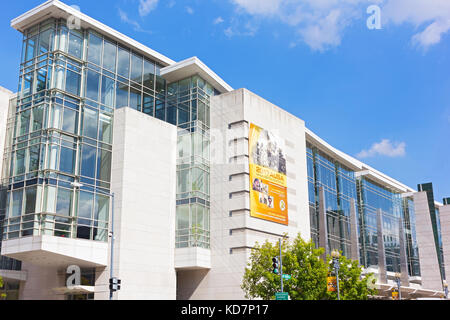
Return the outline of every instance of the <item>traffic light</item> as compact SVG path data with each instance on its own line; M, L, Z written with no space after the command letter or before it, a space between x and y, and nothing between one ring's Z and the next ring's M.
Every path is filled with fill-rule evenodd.
M110 292L115 292L121 289L121 280L117 278L111 278L109 281L109 286Z
M279 272L279 261L278 257L274 257L272 260L273 264L272 267L273 265L273 272L274 274L278 274Z

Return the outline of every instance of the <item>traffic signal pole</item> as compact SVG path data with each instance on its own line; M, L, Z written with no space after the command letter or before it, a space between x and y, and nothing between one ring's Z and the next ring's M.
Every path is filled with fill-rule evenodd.
M280 267L280 271L281 287L281 292L284 292L283 287L283 274L282 253L282 248L281 239L279 239L279 255Z

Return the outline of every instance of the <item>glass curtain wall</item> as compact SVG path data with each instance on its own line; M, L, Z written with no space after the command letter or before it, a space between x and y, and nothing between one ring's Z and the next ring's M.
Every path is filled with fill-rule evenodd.
M311 224L311 231L314 242L318 246L319 224L319 215L318 211L319 205L319 191L322 186L325 192L325 204L327 220L328 236L328 242L330 250L336 249L342 251L344 255L350 254L350 199L356 199L356 184L353 172L310 145L308 143L307 150L309 197Z
M415 213L414 203L412 198L403 198L403 216L405 236L405 241L407 254L408 264L408 269L409 275L414 276L420 276L420 270L419 253L416 235L416 231L415 226L416 222Z
M178 126L177 183L176 248L193 247L210 248L210 136L209 132L210 120L210 97L215 94L214 89L200 77L194 76L168 85L167 114L167 121Z
M160 65L105 37L89 30L68 29L65 20L50 19L27 30L24 35L17 104L8 154L8 172L5 214L2 239L9 239L42 234L107 242L110 202L113 119L115 108L129 107L166 120L165 108L166 82L159 76ZM73 188L74 181L82 184L82 188Z
M342 251L344 255L350 254L350 199L355 199L358 219L357 225L360 249L360 263L366 267L378 267L377 217L377 210L382 208L383 230L384 245L388 271L400 271L400 263L399 232L398 218L403 217L409 273L412 276L420 276L419 254L416 240L414 203L412 198L402 198L400 194L391 191L363 177L355 179L355 173L317 149L307 142L307 164L311 233L312 240L318 247L319 241L319 189L323 186L325 193L325 204L327 215L328 238L330 250L337 249Z
M367 267L378 267L377 212L378 209L382 209L383 235L385 248L386 264L387 271L400 272L399 222L399 218L402 217L403 212L401 195L389 190L366 178L362 177L358 183L359 189L360 205L360 224L361 228L360 239L362 264Z
M0 182L0 251L1 249L1 243L3 238L4 220L6 215L8 194L9 172L11 152L11 146L12 138L15 122L15 114L17 103L17 98L10 99L7 119L6 132L5 137L4 156L2 160L3 163ZM21 270L21 262L4 256L0 256L0 270ZM6 282L4 289L11 285L11 282Z

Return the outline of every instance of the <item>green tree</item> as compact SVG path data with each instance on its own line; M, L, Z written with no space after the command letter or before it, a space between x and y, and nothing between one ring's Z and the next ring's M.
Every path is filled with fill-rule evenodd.
M342 255L339 258L340 269L339 267L339 278L340 300L367 300L371 295L375 295L378 291L375 287L375 279L372 273L362 276L363 269L356 260L352 260ZM333 262L331 256L327 256L328 268L330 275L335 273ZM337 292L327 292L327 298L331 300L337 300Z
M0 277L0 289L3 289L4 284L3 279L4 278ZM6 299L6 294L4 293L0 293L0 298L1 300Z
M283 273L291 275L292 279L283 281L284 288L284 292L288 292L292 300L314 300L326 298L326 280L328 268L320 257L324 250L320 248L316 249L314 245L311 241L305 242L299 234L290 245L285 237L282 243L282 255ZM280 274L273 274L272 262L272 258L279 256L279 248L278 243L274 244L267 241L262 245L257 243L252 251L248 265L245 271L241 288L245 291L246 298L251 299L259 298L267 300L274 298L276 292L280 292L281 288L280 279Z
M335 271L331 262L331 256L327 256L327 264L321 257L324 252L324 248L318 248L310 241L306 241L299 235L290 243L284 238L282 242L282 260L283 274L289 274L293 278L283 281L283 291L289 293L291 300L337 300L337 292L327 292L327 275ZM281 291L280 274L273 274L272 258L279 256L279 245L267 241L263 244L256 243L251 255L243 277L243 281L241 286L247 299L254 299L258 298L266 300L274 299L275 293ZM340 280L340 295L342 300L366 300L368 296L376 293L376 289L372 289L370 273L362 278L362 269L358 263L341 255L339 276Z

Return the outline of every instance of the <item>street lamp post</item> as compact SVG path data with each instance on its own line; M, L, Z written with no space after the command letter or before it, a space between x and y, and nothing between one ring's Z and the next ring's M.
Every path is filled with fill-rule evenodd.
M97 193L100 193L108 196L111 197L111 203L112 201L111 210L111 230L109 234L111 238L110 259L110 279L114 278L113 277L114 249L114 199L115 195L114 193L110 193L104 192L100 190L96 190ZM84 186L84 185L78 182L73 182L72 185L75 188L80 188ZM113 300L113 292L111 289L110 292L109 300Z
M399 272L395 273L395 280L397 285L399 300L402 300L401 291L401 273L397 273Z
M333 250L331 254L336 275L337 292L338 300L340 300L340 296L339 279L339 273L340 265L339 261L340 255L339 251L335 250Z

